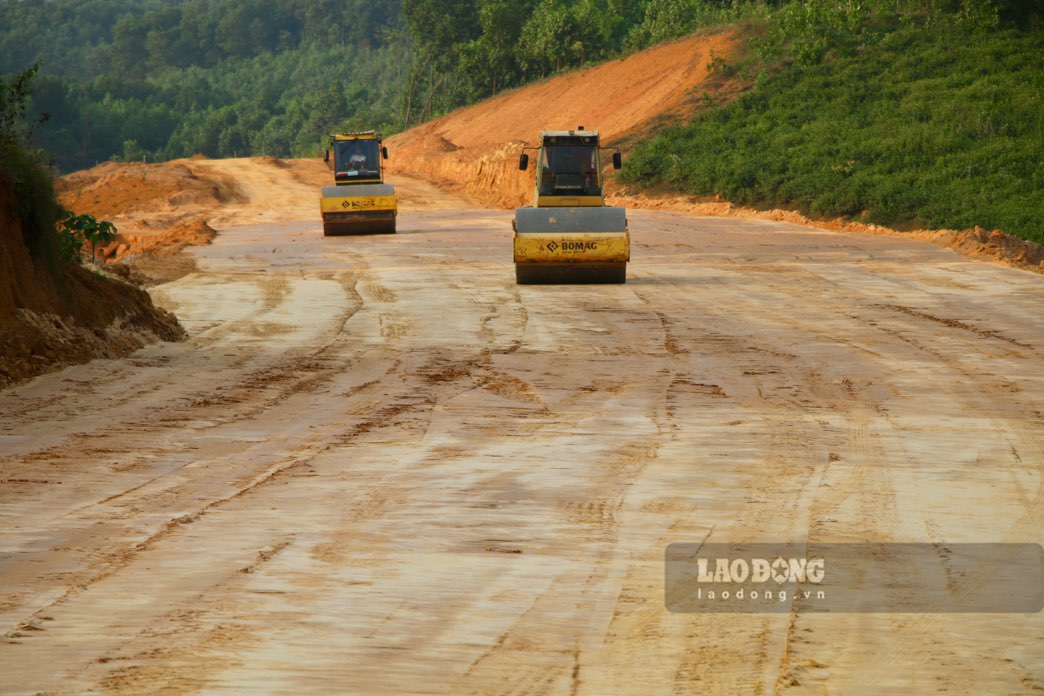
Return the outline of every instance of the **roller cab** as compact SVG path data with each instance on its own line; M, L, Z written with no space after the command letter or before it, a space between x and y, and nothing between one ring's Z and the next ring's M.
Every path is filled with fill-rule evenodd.
M324 235L380 233L394 233L396 228L397 201L393 185L383 183L382 160L388 158L387 148L382 145L381 135L373 131L358 132L331 135L330 148L326 151L325 160L334 173L334 185L323 187L320 205L323 222Z
M516 209L514 221L514 258L518 284L549 283L625 283L630 248L625 208L604 206L598 133L581 128L574 131L552 131L542 133L537 156L537 176L533 206ZM523 152L518 166L522 170L528 169L529 155ZM620 168L619 152L613 154L613 167Z

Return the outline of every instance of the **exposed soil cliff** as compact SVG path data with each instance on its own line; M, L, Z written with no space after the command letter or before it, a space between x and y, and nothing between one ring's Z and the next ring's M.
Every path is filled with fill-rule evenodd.
M70 364L84 362L93 358L123 356L154 340L181 340L186 334L173 315L155 306L146 292L119 277L69 264L48 268L33 259L24 240L12 183L0 178L0 387Z

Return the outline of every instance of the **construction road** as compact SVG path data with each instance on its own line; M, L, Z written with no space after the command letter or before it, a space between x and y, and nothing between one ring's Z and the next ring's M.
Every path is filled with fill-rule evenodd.
M1044 614L672 614L664 608L664 549L670 542L1044 542L1044 283L1033 273L967 260L929 243L884 236L840 234L786 223L629 211L633 255L626 286L516 286L511 263L511 212L458 207L449 199L402 210L397 235L323 238L318 219L223 227L214 245L194 250L199 271L151 290L192 335L187 343L151 345L126 359L70 368L0 393L0 693L631 694L1033 694L1044 688Z

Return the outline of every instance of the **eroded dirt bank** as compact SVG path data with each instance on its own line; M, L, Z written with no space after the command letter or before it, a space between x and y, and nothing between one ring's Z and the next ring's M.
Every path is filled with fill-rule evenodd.
M599 132L605 143L617 141L657 120L678 119L691 113L703 90L717 90L707 83L709 65L715 56L728 57L735 43L733 36L723 35L690 37L591 68L551 78L543 82L506 93L409 130L389 139L391 172L426 178L462 190L490 205L509 208L525 204L532 196L532 176L517 170L518 155L522 146L536 144L541 130L572 130L581 125Z
M160 340L180 340L186 336L173 314L155 306L147 293L117 277L103 278L99 268L89 270L73 265L45 263L31 253L17 209L17 200L12 182L0 175L0 390L9 385L72 363L81 363L99 357L113 358L127 355L148 343Z

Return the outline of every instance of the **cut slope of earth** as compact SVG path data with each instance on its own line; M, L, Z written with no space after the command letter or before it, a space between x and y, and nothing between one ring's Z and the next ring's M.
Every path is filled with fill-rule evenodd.
M704 91L713 92L722 87L708 84L708 66L716 56L729 57L738 41L731 34L697 35L590 68L582 69L506 93L406 131L389 139L389 171L412 175L418 175L464 190L491 205L513 207L524 204L532 195L531 176L517 170L518 155L522 146L536 144L541 130L571 130L580 126L599 131L604 143L618 142L664 118L678 120L691 113Z

